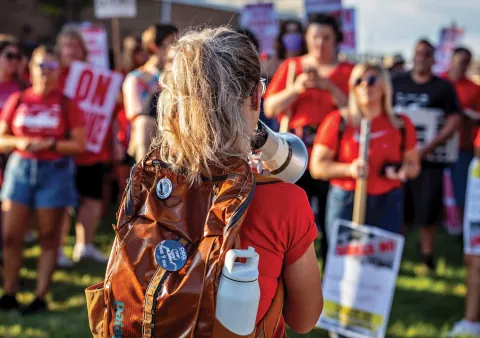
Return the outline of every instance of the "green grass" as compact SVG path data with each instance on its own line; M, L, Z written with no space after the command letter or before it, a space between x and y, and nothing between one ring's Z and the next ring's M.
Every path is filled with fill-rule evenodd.
M465 272L462 262L462 242L441 232L437 240L438 270L435 276L423 277L417 276L416 272L420 266L417 253L418 238L416 233L410 233L407 237L405 251L394 299L387 337L411 337L432 338L443 337L449 330L454 322L462 317L466 290L464 282ZM0 313L0 337L34 337L51 338L74 337L91 337L88 325L84 293L85 287L101 281L105 270L104 265L93 263L83 263L70 270L59 270L55 272L49 297L51 312L24 318L15 313ZM25 249L25 264L21 271L23 283L22 290L19 294L19 299L23 304L33 299L32 289L34 289L36 260L39 253L39 247L35 246ZM97 239L97 244L105 253L109 252L113 234L111 219L101 225ZM328 337L324 330L315 330L307 335L298 335L290 332L289 337ZM69 236L67 252L70 256L74 238Z

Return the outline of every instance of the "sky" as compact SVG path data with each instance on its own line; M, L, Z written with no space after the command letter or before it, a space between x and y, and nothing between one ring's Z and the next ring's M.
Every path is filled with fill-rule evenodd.
M411 58L414 42L421 37L427 37L434 43L438 42L440 27L448 25L454 20L459 27L465 28L463 43L474 51L476 58L480 60L480 0L342 0L343 6L356 6L357 14L357 47L359 52L393 53L400 52L407 58ZM303 0L270 0L273 1L283 17L293 15L300 16L303 12ZM255 3L255 0L191 0L188 2L205 3L212 3L240 8L248 3ZM271 2L266 0L262 2Z

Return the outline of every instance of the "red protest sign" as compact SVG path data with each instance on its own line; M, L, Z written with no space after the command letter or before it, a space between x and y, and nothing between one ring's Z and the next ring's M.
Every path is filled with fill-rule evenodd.
M77 100L81 109L85 112L85 129L87 141L86 149L91 152L99 153L101 149L106 136L116 102L116 98L122 84L123 76L119 73L105 69L93 67L91 65L81 62L74 62L71 67L66 83L64 94L69 97Z

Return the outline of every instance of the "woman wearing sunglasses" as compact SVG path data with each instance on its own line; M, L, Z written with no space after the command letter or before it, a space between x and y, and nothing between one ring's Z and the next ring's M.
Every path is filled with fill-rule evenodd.
M316 137L310 164L310 169L313 177L331 181L331 186L327 200L326 225L327 239L331 239L333 226L337 219L352 220L354 193L357 178L367 175L367 183L366 224L382 228L397 233L401 232L403 213L402 183L417 176L419 172L419 156L416 147L416 131L408 117L394 115L392 107L392 87L389 73L379 65L359 64L354 67L349 81L350 91L348 107L329 114L320 127ZM363 163L358 159L360 124L361 119L368 119L372 121L371 127L368 163Z
M55 265L61 232L59 228L65 208L70 205L75 205L77 201L74 178L75 170L71 156L84 151L83 113L75 102L63 96L62 92L56 88L60 71L59 62L52 48L42 46L33 51L30 67L32 87L26 90L12 94L7 100L0 117L0 152L13 152L8 161L1 193L3 217L3 251L4 255L3 268L4 294L0 299L0 310L16 309L19 305L15 296L18 287L17 282L22 262L22 243L25 230L31 223L31 218L35 216L41 250L37 271L37 282L34 301L21 310L23 314L29 314L46 309L45 298Z

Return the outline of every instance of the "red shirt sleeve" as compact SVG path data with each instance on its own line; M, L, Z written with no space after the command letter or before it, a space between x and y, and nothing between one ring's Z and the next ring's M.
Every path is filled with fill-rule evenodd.
M316 137L314 143L316 145L321 145L325 146L331 150L336 151L338 147L338 142L337 138L339 126L341 118L341 115L339 111L334 111L327 115L317 131Z
M267 98L271 95L273 95L285 89L287 80L289 62L293 61L292 59L288 59L281 63L270 82L264 95L265 98Z
M414 126L409 117L408 117L404 115L400 115L400 117L403 121L404 122L405 134L405 151L409 151L415 148L417 144L416 130Z
M20 99L20 92L15 92L9 96L2 109L0 116L0 120L5 121L10 128L12 120L12 119L18 104L18 100Z
M68 99L67 105L68 109L67 108L68 114L67 116L68 120L68 125L71 131L72 129L84 127L85 120L84 119L84 113L81 109L76 101L72 99Z
M291 265L303 256L307 250L317 237L317 230L314 219L314 216L309 203L308 198L304 190L296 186L289 195L289 198L292 204L292 211L287 226L288 235L287 236L286 250L284 260L284 265Z
M479 131L477 133L476 137L474 141L474 147L476 148L480 148L480 128Z

